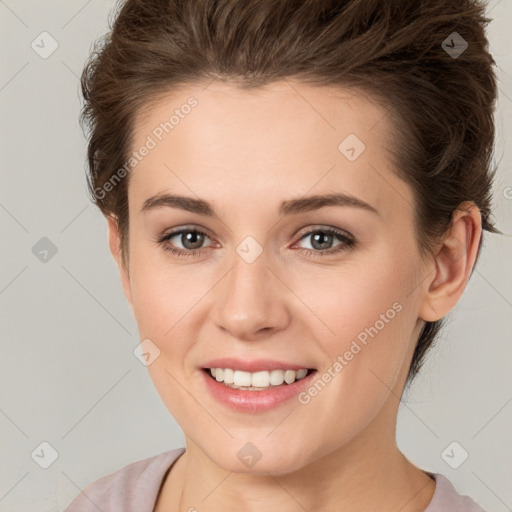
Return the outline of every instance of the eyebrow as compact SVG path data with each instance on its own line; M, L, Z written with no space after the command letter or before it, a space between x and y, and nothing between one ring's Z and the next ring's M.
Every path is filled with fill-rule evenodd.
M362 200L354 196L343 193L332 193L334 194L308 196L295 199L286 200L281 203L279 210L280 216L284 216L295 215L312 211L329 206L345 206L357 208L381 215L374 207ZM165 193L163 194L158 194L147 199L144 203L140 211L142 213L155 209L165 207L171 207L180 209L201 215L211 217L215 216L215 211L212 205L207 201L179 195Z

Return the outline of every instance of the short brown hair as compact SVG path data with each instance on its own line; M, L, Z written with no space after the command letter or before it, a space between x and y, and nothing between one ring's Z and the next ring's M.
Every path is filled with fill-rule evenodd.
M112 216L118 221L124 262L128 262L128 176L113 187L104 187L127 160L133 138L134 121L139 112L164 93L178 86L216 79L235 83L242 88L256 87L288 78L320 86L354 87L376 99L386 108L395 128L393 154L397 174L411 186L416 199L415 218L416 240L423 256L431 253L434 243L449 227L454 212L463 201L473 201L481 212L483 230L500 234L491 221L491 190L495 172L491 167L495 131L493 117L497 85L485 30L485 3L477 0L165 0L126 0L118 2L114 23L110 23L109 32L97 40L82 73L81 82L84 104L79 122L88 129L88 185L92 200L106 216ZM408 383L414 378L442 325L443 319L426 323L418 339L408 376ZM450 51L455 40L468 46L459 56Z

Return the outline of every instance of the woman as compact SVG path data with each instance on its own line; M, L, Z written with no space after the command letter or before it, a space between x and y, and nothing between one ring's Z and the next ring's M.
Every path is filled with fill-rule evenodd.
M81 120L89 127L89 186L92 198L108 220L110 248L119 268L124 291L139 326L142 358L165 405L184 431L187 445L129 465L90 484L71 504L67 511L220 511L233 510L398 511L482 510L471 498L459 495L446 477L417 468L397 449L395 428L400 396L417 373L446 316L460 300L480 252L483 230L498 233L491 220L491 159L496 81L487 47L483 3L473 0L420 1L264 0L127 0L121 4L112 31L93 52L81 78L85 104Z

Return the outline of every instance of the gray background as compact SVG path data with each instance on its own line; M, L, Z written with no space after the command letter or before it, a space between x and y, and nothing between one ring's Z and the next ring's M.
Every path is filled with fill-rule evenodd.
M1 166L0 219L2 231L0 289L2 355L0 397L1 460L0 465L0 511L37 512L61 511L87 484L132 462L185 444L183 434L162 403L145 368L132 353L139 341L137 327L122 293L117 271L108 249L106 221L88 200L85 185L85 141L79 126L79 76L93 40L104 32L113 2L90 0L85 2L0 0L1 53L0 98L2 117L0 143ZM489 3L491 49L498 66L500 94L496 120L498 131L495 160L500 165L495 185L495 219L505 236L485 234L485 244L479 263L440 340L410 392L402 400L398 423L398 445L414 463L426 470L444 473L461 493L468 493L489 512L512 510L512 439L512 390L511 381L512 275L510 262L512 253L512 148L504 143L512 134L512 69L511 44L512 6L510 0L496 0ZM59 43L56 51L44 60L30 45L45 30ZM51 240L58 250L43 263L32 250L43 236ZM51 449L40 443L48 442L59 455L46 470L39 466L49 462ZM460 462L464 448L470 456L455 470L445 460ZM448 449L449 459L441 453L455 440L459 445Z

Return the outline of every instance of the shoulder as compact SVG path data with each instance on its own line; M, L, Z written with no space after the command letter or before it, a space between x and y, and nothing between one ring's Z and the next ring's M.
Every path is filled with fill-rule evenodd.
M436 488L431 501L425 511L426 512L485 512L480 506L467 495L460 495L449 480L441 474L435 473L430 473L436 479Z
M87 485L68 507L64 512L96 512L100 510L107 510L111 512L152 512L157 495L165 474L170 466L186 449L179 448L131 463L116 471L100 478Z

